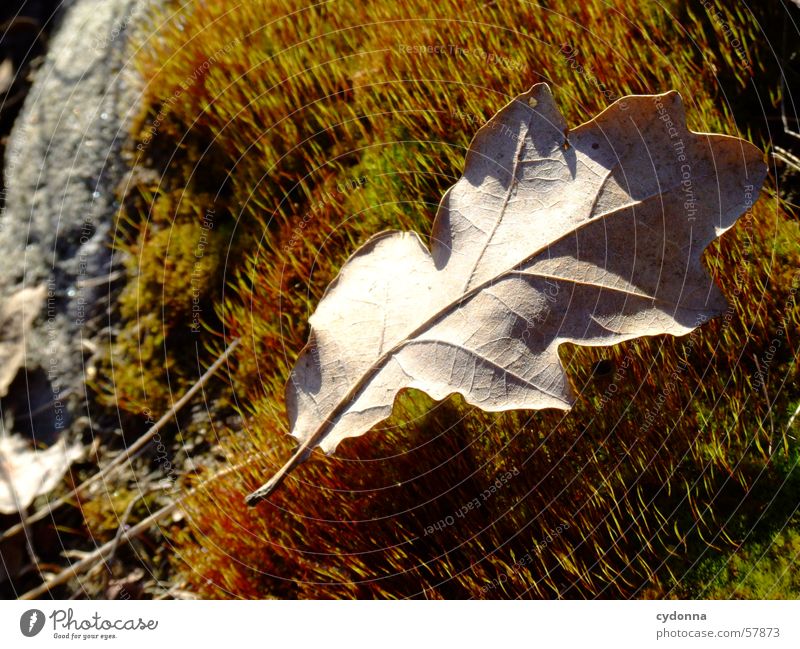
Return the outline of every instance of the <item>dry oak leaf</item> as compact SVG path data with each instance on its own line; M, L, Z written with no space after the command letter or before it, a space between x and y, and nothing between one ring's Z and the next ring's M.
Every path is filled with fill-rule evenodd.
M726 309L726 302L700 262L703 250L751 206L767 173L761 150L737 137L689 132L679 93L621 98L589 122L569 131L546 84L537 84L504 107L476 133L467 153L463 177L443 196L433 227L430 252L416 232L384 232L373 237L348 259L311 316L311 335L292 372L285 392L292 434L301 443L296 453L272 479L246 499L251 505L266 497L318 446L330 454L344 438L362 435L391 414L395 398L402 389L416 388L439 400L458 392L468 403L488 411L553 408L570 409L574 397L556 350L562 342L602 347L642 336L661 334L684 335Z
M16 292L0 303L0 398L7 396L9 388L21 367L25 365L26 351L26 340L30 335L30 329L33 322L42 309L47 292L46 285L42 284L34 288L24 288Z
M21 436L0 434L0 514L10 514L24 512L37 496L49 493L60 483L71 464L83 455L83 448L79 445L67 445L63 439L47 449L39 450L29 448L29 444Z

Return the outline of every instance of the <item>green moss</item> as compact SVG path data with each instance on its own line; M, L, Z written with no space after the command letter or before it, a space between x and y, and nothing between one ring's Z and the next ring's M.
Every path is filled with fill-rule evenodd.
M231 230L224 213L221 220L209 195L194 195L186 189L149 195L149 200L128 201L129 238L120 240L120 248L125 254L129 280L119 299L119 313L122 326L114 341L101 376L107 380L98 386L106 399L128 413L160 412L169 407L196 376L197 356L209 339L207 327L218 326L214 306L223 287L222 278ZM148 213L138 221L131 216L131 204L138 206L147 205Z
M200 490L186 501L188 526L175 533L178 569L193 589L205 596L398 597L556 597L665 596L692 573L710 547L725 552L740 546L749 529L762 525L756 513L776 490L793 450L782 434L797 398L785 389L797 376L798 340L787 334L766 378L767 400L754 390L754 377L783 318L786 332L798 331L800 316L790 297L791 271L800 262L795 226L774 202L759 201L749 218L707 252L706 263L732 303L730 313L685 338L642 338L607 350L564 346L560 352L580 399L571 413L482 413L455 398L436 404L416 391L402 396L391 419L362 438L344 442L335 458L313 457L269 503L254 511L241 507L241 498L284 460L291 450L282 395L289 369L308 336L307 318L338 269L356 246L383 228L414 229L427 237L437 202L462 170L465 148L478 126L513 95L546 79L571 125L587 120L620 94L681 90L691 129L738 134L715 83L720 74L744 94L750 75L707 20L672 2L680 21L656 3L557 2L549 9L521 1L468 7L456 2L415 2L336 3L319 7L264 1L230 7L188 2L179 20L165 20L137 60L151 104L140 125L149 159L164 176L138 186L144 201L129 196L122 249L129 253L135 278L122 300L126 325L118 338L121 379L117 399L133 408L164 398L165 373L188 377L197 364L183 357L187 300L179 284L191 267L198 220L210 205L227 225L210 246L204 296L215 309L209 328L243 340L232 369L246 430L224 432L224 452L235 470L221 475L199 474ZM722 8L756 61L756 27L749 18ZM515 478L460 518L455 514L510 470ZM677 370L680 388L657 406L662 385ZM445 44L445 54L408 51L407 46ZM591 370L600 360L613 367L605 376ZM571 61L561 53L565 42L578 51ZM644 432L641 421L654 409L653 424ZM450 517L454 520L432 534L427 529Z
M692 595L707 599L800 599L800 573L797 569L797 564L800 559L800 532L795 524L791 527L777 531L765 542L747 543L736 551L725 556L706 559L697 571L698 583L693 585Z

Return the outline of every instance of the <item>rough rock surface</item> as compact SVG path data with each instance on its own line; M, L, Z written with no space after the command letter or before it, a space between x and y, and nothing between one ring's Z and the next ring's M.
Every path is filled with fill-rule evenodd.
M5 301L23 289L45 290L44 305L25 339L25 372L20 372L2 404L5 412L14 412L14 429L27 429L45 442L52 439L85 408L84 355L91 346L88 340L102 325L108 302L111 255L110 244L116 206L115 193L127 169L120 153L131 121L136 115L140 88L130 68L127 41L146 13L149 2L140 0L76 0L65 10L8 143L5 162L6 202L0 221L0 301Z

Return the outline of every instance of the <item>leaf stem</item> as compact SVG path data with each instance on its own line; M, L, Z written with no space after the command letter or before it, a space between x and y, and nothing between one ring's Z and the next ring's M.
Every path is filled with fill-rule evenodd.
M318 441L318 436L312 436L298 448L294 455L263 485L248 495L245 499L246 504L252 507L264 500L279 487L290 472L307 460Z

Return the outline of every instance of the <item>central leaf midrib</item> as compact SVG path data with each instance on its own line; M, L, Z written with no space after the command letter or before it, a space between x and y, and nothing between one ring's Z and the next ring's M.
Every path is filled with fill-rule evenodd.
M479 292L505 278L541 253L584 228L601 220L615 216L629 209L680 188L680 180L678 183L634 202L629 203L582 222L552 241L542 246L509 268L467 291L441 308L380 356L371 364L344 397L339 400L335 407L306 443L310 446L324 438L327 430L333 427L344 409L358 397L373 377L388 361L406 345L450 313L454 308L471 299ZM615 291L612 287L603 287Z
M466 290L470 285L487 249L491 243L503 219L512 194L514 190L521 157L526 140L531 127L531 117L529 117L526 123L526 128L524 134L521 132L518 138L517 147L515 151L513 163L508 186L502 205L499 210L491 231L486 238L482 248L476 259L464 285L462 291Z

